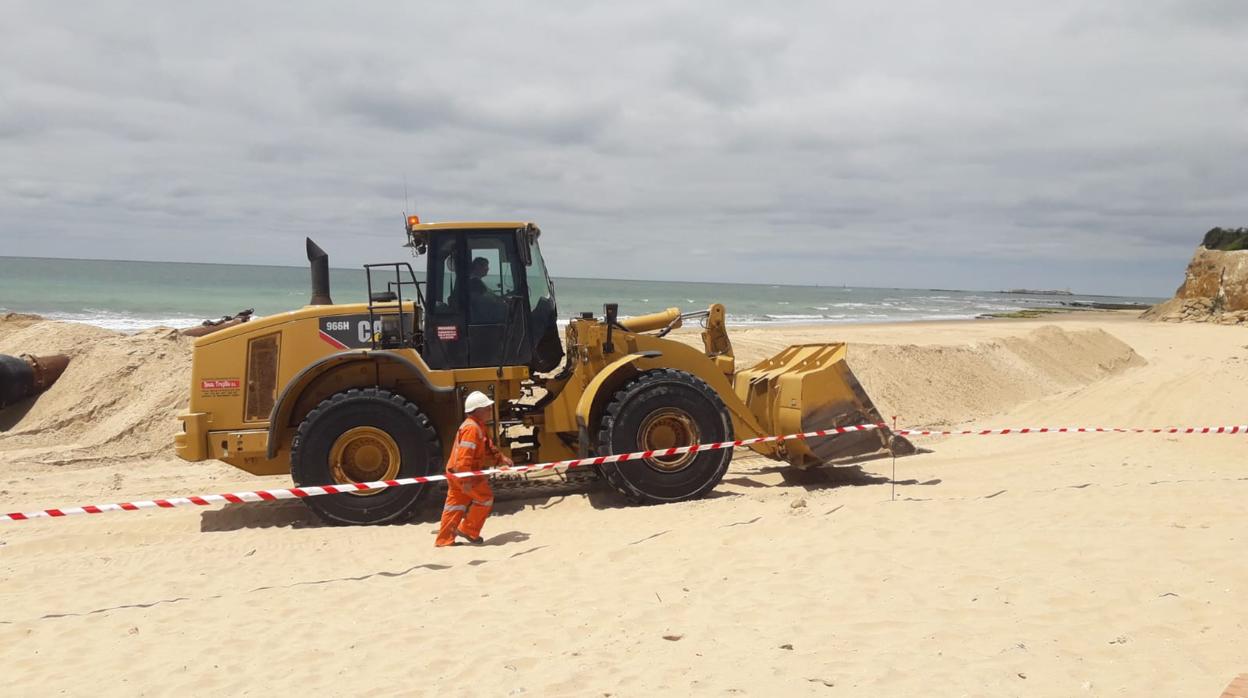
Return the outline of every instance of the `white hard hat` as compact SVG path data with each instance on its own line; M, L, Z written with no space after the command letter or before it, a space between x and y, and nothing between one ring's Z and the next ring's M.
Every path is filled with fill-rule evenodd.
M486 407L491 407L494 403L492 399L480 391L475 391L468 395L465 401L465 412L470 413L478 409Z

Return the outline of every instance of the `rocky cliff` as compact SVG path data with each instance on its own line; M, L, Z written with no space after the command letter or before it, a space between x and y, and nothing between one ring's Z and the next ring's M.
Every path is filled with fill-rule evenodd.
M1215 228L1207 233L1188 266L1184 281L1172 299L1157 305L1144 313L1143 317L1161 321L1215 322L1222 324L1248 324L1248 228L1229 229Z

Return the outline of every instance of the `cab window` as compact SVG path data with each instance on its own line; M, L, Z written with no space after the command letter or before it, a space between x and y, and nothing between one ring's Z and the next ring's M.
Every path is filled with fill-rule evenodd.
M458 308L459 300L456 293L456 273L455 240L453 236L446 236L440 240L434 252L434 263L438 265L442 271L440 283L430 290L430 300L436 304L435 308L441 312L448 312Z
M535 310L543 298L553 302L553 292L541 252L536 241L530 243L532 265L529 275L530 303L530 309Z
M501 324L505 322L507 298L519 293L514 267L516 260L509 255L509 238L492 236L475 236L469 239L469 275L467 281L469 310L468 315L468 324Z

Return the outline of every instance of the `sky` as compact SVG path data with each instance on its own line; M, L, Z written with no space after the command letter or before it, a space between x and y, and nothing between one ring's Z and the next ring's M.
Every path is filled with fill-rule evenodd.
M1069 288L1078 292L1170 296L1206 229L1248 223L1248 1L1216 0L785 2L363 2L0 2L0 255L304 265L303 236L315 238L337 267L403 259L403 211L427 220L530 220L540 225L546 260L554 276L927 288Z

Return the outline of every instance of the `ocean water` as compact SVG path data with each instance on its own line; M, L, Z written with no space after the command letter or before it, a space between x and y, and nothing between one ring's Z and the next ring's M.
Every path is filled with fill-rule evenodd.
M289 267L0 257L0 312L34 313L53 319L81 322L123 331L136 331L155 326L186 327L252 307L261 316L301 307L310 297L310 273L306 267ZM725 304L731 324L874 322L973 318L981 314L1060 305L1061 301L1160 302L1159 298L1025 295L978 291L773 285L759 284L670 282L555 278L555 287L560 316L565 319L585 310L601 315L603 303L619 302L621 315L638 315L675 306L687 311L703 309L715 301ZM335 302L364 302L367 293L363 269L332 269L331 290Z

